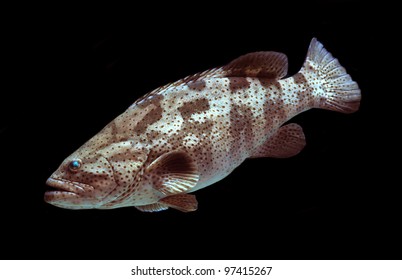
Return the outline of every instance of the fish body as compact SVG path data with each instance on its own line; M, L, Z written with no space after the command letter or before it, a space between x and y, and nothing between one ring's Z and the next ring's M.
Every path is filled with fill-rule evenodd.
M305 147L305 138L300 125L292 124L282 125L296 115L311 108L321 108L349 114L358 110L360 102L360 89L336 59L314 38L311 42L305 62L300 71L291 77L286 78L288 64L286 55L276 52L259 52L244 55L223 67L210 70L188 77L153 91L138 100L91 139L66 159L47 181L48 185L56 189L45 193L45 201L60 207L72 209L85 209L92 208L107 209L134 206L143 211L160 211L170 207L186 212L197 210L197 202L192 192L208 186L224 178L247 158L269 157L284 158L296 155Z

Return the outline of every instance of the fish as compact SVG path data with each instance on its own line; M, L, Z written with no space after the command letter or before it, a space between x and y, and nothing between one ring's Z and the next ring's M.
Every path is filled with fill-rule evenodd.
M310 43L305 61L299 72L287 77L288 61L286 54L272 51L252 52L239 57L226 65L195 74L156 89L138 99L126 110L64 160L46 182L49 188L44 195L44 200L55 206L68 209L112 209L132 206L143 212L157 212L171 208L184 212L197 211L198 205L194 192L222 180L248 158L288 158L296 155L307 145L302 128L297 123L287 123L291 118L309 109L317 108L330 110L348 114L359 110L361 93L358 85L325 47L314 37Z

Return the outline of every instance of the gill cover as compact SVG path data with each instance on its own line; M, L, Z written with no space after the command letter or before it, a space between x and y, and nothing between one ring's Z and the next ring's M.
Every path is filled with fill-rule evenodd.
M146 161L147 155L145 148L141 148L135 147L134 141L130 140L110 144L99 152L107 159L111 166L116 183L119 186L127 186L132 185L137 174L141 167L144 163Z

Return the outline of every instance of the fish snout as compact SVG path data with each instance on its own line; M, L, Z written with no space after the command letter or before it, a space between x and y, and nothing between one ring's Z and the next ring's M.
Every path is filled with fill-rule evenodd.
M83 184L79 183L72 182L64 179L58 178L53 178L51 177L47 179L46 184L47 186L51 188L52 189L47 191L47 192L58 191L65 192L69 192L77 194L83 193L91 188L94 189L90 186L83 186Z
M62 208L73 209L85 209L94 208L94 206L97 202L92 199L94 189L92 186L82 183L78 182L74 182L61 178L50 177L46 182L48 188L44 195L45 202L49 203Z

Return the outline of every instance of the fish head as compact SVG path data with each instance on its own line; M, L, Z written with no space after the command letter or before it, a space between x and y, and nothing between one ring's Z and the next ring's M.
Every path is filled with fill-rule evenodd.
M119 197L134 181L136 175L145 161L145 156L141 149L136 150L132 141L124 141L111 144L101 149L97 150L92 149L90 145L85 145L64 160L57 170L50 177L46 183L51 189L45 192L44 198L46 202L58 207L70 209L81 209L104 208L103 206Z

